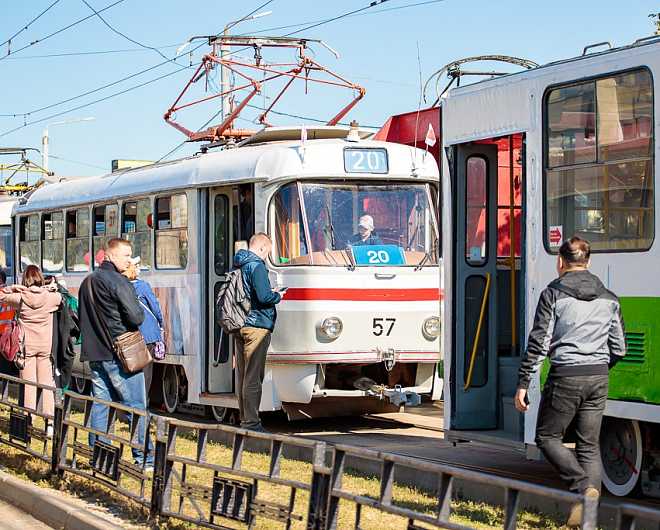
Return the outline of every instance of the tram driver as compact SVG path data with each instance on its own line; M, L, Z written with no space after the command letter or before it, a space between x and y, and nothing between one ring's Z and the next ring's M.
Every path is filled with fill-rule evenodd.
M359 220L358 227L358 233L352 235L347 244L349 246L382 245L382 241L374 232L374 221L372 215L362 215Z

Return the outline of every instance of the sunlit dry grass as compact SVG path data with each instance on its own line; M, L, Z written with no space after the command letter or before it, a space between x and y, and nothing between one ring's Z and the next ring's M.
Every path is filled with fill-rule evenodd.
M62 489L81 498L93 501L122 516L127 528L144 527L176 530L198 528L196 524L178 521L173 518L162 518L157 521L147 521L148 511L140 505L90 480L67 473L64 480L50 476L48 464L39 460L29 457L14 449L0 443L0 462L9 471L41 486ZM181 480L184 474L182 463L176 463L173 468L175 473L170 498L170 509L191 517L209 517L211 500L199 490L206 488L207 494L212 486L215 471L192 465L186 466L184 485L196 487L196 495L182 494ZM477 528L502 528L504 511L499 507L462 500L453 500L451 504L451 521ZM395 483L393 490L393 505L432 515L437 507L437 498L425 491ZM344 476L342 487L347 491L377 500L380 490L379 478L348 469ZM408 520L365 507L361 511L360 528L366 530L406 529ZM256 500L288 507L291 497L291 487L258 480ZM310 462L282 457L279 477L309 483L313 474ZM232 448L223 443L210 441L207 445L205 462L231 468ZM246 449L243 455L241 470L267 475L270 462L269 455ZM518 528L528 529L555 529L561 527L556 520L535 513L523 512L519 515ZM297 490L293 504L291 529L305 529L309 496L307 491ZM176 455L194 459L198 448L196 431L183 431L178 434L176 442ZM338 529L354 528L356 508L352 502L340 501ZM283 523L258 516L254 529L284 528ZM139 481L128 477L122 477L121 486L135 493L139 493ZM215 522L227 528L245 528L244 524L217 516ZM238 476L231 472L220 472L218 476L251 483L251 479ZM126 425L118 421L116 433L127 437ZM80 430L77 435L77 442L86 443L86 433ZM68 443L70 457L74 433L70 432ZM130 462L130 450L125 446L123 457ZM81 469L89 469L84 458L79 458ZM83 422L83 415L76 413L71 418ZM145 491L150 495L151 483L148 479ZM40 420L35 418L34 425L38 428ZM420 528L428 527L419 523Z

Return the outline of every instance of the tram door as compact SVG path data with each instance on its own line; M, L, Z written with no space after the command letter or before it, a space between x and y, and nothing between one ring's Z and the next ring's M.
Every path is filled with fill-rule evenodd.
M220 286L224 279L226 273L230 270L233 256L232 217L232 188L210 189L208 209L208 279L209 283L207 292L209 293L208 306L209 315L207 359L207 378L206 385L208 393L231 393L234 389L233 341L223 333L217 323L215 302Z
M464 144L457 147L453 176L455 224L454 259L454 340L451 387L452 425L454 429L496 429L498 424L497 349L497 302L496 298L497 252L497 151L496 145Z

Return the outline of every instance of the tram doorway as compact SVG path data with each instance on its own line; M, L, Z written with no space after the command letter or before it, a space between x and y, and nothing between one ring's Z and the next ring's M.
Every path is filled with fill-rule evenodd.
M524 242L524 174L524 135L518 134L459 145L453 150L452 178L455 237L453 244L453 282L454 302L451 392L451 427L458 430L490 430L489 434L522 440L523 434L522 416L513 409L512 397L515 390L524 328L522 300L524 264L521 259Z
M208 197L208 284L207 289L208 297L208 343L206 359L206 393L213 394L234 393L235 374L234 345L232 338L225 334L217 323L216 304L217 295L226 274L232 267L236 241L247 242L254 231L253 185L248 184L226 188L210 189Z

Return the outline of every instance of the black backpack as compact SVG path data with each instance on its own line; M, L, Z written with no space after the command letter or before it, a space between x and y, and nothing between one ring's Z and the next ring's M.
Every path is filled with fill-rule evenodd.
M251 308L250 301L245 292L241 269L236 269L226 273L226 281L221 285L216 299L217 321L222 330L229 334L238 332L245 324L246 319Z

